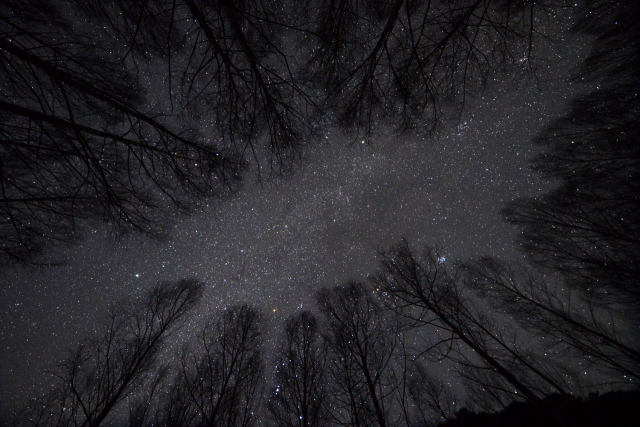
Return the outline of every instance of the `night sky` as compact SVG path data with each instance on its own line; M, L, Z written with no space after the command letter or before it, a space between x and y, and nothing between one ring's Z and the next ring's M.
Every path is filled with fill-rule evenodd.
M471 101L460 123L453 123L443 132L430 138L380 136L364 143L350 143L333 131L328 133L324 142L307 150L291 176L263 179L259 184L254 176L247 176L243 188L229 200L211 206L188 218L179 218L168 241L158 242L132 235L116 243L107 229L89 225L83 243L68 250L68 266L39 268L8 267L0 271L0 412L8 417L19 401L47 390L43 370L60 358L90 332L108 305L120 298L143 291L158 282L193 276L206 284L204 300L181 333L186 340L209 314L216 313L235 302L252 302L271 317L270 328L278 334L283 319L299 310L313 307L313 292L322 287L331 286L353 279L364 279L376 270L376 250L391 246L404 236L416 248L426 244L439 246L448 259L464 259L486 254L509 259L520 256L514 249L515 229L501 221L499 210L512 198L544 193L554 184L542 182L528 171L527 163L537 151L530 141L550 120L562 114L569 98L579 90L565 81L586 51L584 43L568 41L549 56L550 66L539 73L540 81L512 82L508 79ZM267 348L273 347L273 332Z

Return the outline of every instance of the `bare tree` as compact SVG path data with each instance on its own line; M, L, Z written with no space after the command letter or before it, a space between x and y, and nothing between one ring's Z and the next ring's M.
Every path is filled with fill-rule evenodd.
M149 107L136 75L122 63L113 44L96 42L99 35L88 33L88 26L80 28L66 16L76 17L68 4L34 0L10 0L0 5L0 217L0 256L2 260L30 261L41 252L46 244L71 241L77 238L84 220L103 220L112 226L115 232L134 230L160 237L164 234L169 214L190 211L205 198L223 195L236 179L242 163L236 156L227 153L221 145L202 138L187 126L178 126L165 112Z
M161 425L169 427L184 427L194 425L198 413L194 403L188 394L184 392L187 386L184 382L185 378L178 373L174 381L158 400L155 407L152 417L153 425Z
M491 305L497 309L506 312L528 330L545 339L548 345L557 353L578 356L581 363L609 372L613 372L619 375L618 383L638 383L640 379L640 349L633 343L631 329L616 311L603 308L594 304L580 292L567 286L562 282L554 284L547 281L544 276L522 265L509 265L490 258L484 258L476 262L464 264L467 283L480 291L481 295L488 297ZM607 382L614 381L607 377Z
M318 135L322 125L338 123L342 128L370 134L378 123L391 122L399 131L432 130L449 109L459 113L468 93L487 84L495 72L521 70L533 73L536 41L544 37L536 23L565 2L524 2L512 0L432 1L397 0L392 2L309 0L301 4L283 1L123 0L74 0L62 3L45 0L6 0L0 9L0 260L33 261L49 243L76 241L86 220L104 220L118 233L133 229L156 236L165 235L167 222L175 213L187 213L232 189L251 157L258 160L258 174L265 161L280 172L301 154L301 147Z
M535 74L537 51L547 37L547 16L562 13L570 3L560 0L525 2L510 0L414 1L396 0L392 2L315 0L293 3L284 1L266 2L256 0L210 3L199 0L183 0L165 3L136 0L120 0L106 5L101 1L76 2L76 7L128 47L120 54L134 62L153 53L167 63L166 83L176 103L192 113L210 115L215 123L210 128L213 134L242 151L259 148L256 142L263 139L279 163L284 162L315 129L312 124L323 117L343 128L369 134L384 115L398 130L407 131L426 128L433 131L447 109L460 112L470 91L483 87L500 72ZM203 105L210 109L204 114Z
M157 395L162 392L163 387L168 379L170 370L169 366L161 366L149 381L143 386L142 390L138 390L135 397L133 396L129 398L129 406L128 427L146 427L152 423L154 414L158 402Z
M368 135L381 123L391 124L399 131L431 131L437 127L443 116L456 116L462 109L469 92L482 88L500 72L533 74L536 69L536 49L543 36L537 22L551 11L561 12L566 2L535 2L478 0L470 1L358 1L306 0L301 17L311 35L304 39L312 47L304 68L304 75L326 91L326 104L342 128Z
M332 289L324 288L317 292L316 297L317 302L326 322L326 332L330 352L328 365L332 383L332 418L337 424L347 426L364 426L377 425L381 427L394 425L394 404L396 383L393 373L393 361L396 344L396 339L374 294L364 283L350 282Z
M540 401L542 397L555 393L567 393L571 386L558 376L551 365L542 361L523 348L514 328L510 327L508 319L500 319L491 315L477 305L473 306L468 303L457 270L450 274L435 249L426 249L422 261L417 261L405 240L388 252L381 254L381 271L374 277L374 282L385 302L386 307L406 319L407 328L419 328L428 327L432 332L433 340L415 356L427 355L440 360L451 360L461 376L485 390L492 390L495 394L494 404L505 405L516 399L522 398L533 401Z
M195 115L207 118L209 137L221 141L234 152L248 152L263 162L261 150L266 147L271 157L272 167L287 167L299 151L300 146L313 134L312 116L319 110L314 99L295 75L297 66L288 46L297 31L286 19L287 1L266 2L258 0L209 2L200 0L183 0L171 2L147 2L136 0L123 0L110 4L95 0L78 2L78 7L100 25L107 26L130 46L127 52L132 58L145 58L152 52L165 64L167 90L171 97L172 106L188 116Z
M271 392L267 407L271 419L276 427L307 427L316 426L321 427L328 424L329 399L327 393L327 379L325 375L326 351L319 329L318 321L314 315L305 311L288 318L285 325L284 338L281 342L275 364L274 386Z
M28 415L19 420L26 425L49 427L98 427L122 401L140 389L155 365L157 355L164 341L201 297L203 286L194 280L183 280L176 283L162 283L142 297L131 302L123 302L112 307L104 325L104 330L84 341L82 345L68 356L53 373L55 386L43 401L35 400Z
M434 419L438 419L446 421L454 418L457 407L456 398L450 388L445 385L443 381L429 374L425 365L416 362L410 365L410 380L408 384L408 388L411 399L417 409L419 415L416 421L426 425Z
M241 305L228 308L216 322L208 322L197 338L198 344L196 348L185 348L181 354L179 374L161 412L167 419L159 419L162 424L184 427L195 425L211 427L216 426L251 426L255 424L262 387L264 365L261 346L263 321L262 315L255 309L247 305Z
M505 219L522 229L521 242L523 251L532 255L532 260L547 271L560 272L568 286L578 289L599 304L610 305L617 311L632 311L637 325L640 305L640 288L637 280L640 275L640 200L637 196L640 192L640 153L637 142L640 137L638 90L639 86L640 43L636 36L640 28L640 9L634 1L609 2L589 0L585 13L575 30L596 37L592 51L573 80L592 82L591 91L575 98L567 115L555 121L534 141L544 148L543 152L533 163L533 168L544 176L561 182L559 188L537 198L519 199L509 204L504 212Z

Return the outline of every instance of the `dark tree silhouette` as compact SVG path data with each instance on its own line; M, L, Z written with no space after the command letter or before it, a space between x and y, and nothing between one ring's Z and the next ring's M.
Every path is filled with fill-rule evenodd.
M160 110L150 108L136 77L119 54L122 49L118 43L107 43L102 35L91 33L89 24L81 28L67 16L81 19L70 10L72 4L33 0L8 0L0 6L0 198L0 260L28 261L42 251L44 245L54 242L68 242L77 237L83 221L99 219L112 225L114 231L136 230L156 236L163 236L169 213L190 211L204 198L224 194L230 184L236 180L241 161L226 152L221 145L202 138L185 126L177 127L175 121Z
M578 357L585 368L595 366L600 370L617 374L617 381L607 377L607 383L636 384L640 381L640 349L633 341L629 326L615 310L608 310L592 304L584 298L582 293L566 286L561 282L554 285L546 280L544 276L522 265L509 265L490 258L484 258L476 262L464 264L466 282L488 298L490 303L495 309L506 312L522 326L545 340L554 351L567 357L571 354Z
M457 406L456 398L450 388L445 385L443 381L429 374L427 369L424 364L414 363L410 365L408 389L411 400L417 410L418 416L417 422L427 425L435 418L446 421L454 418Z
M638 95L640 88L640 41L637 36L640 31L640 5L632 1L607 2L590 0L588 11L576 30L597 37L591 53L574 79L592 82L592 91L573 100L569 114L551 124L535 141L545 150L533 163L533 168L544 176L561 181L557 189L539 197L513 201L504 211L505 218L523 230L520 240L524 251L532 255L534 262L550 271L560 272L568 286L579 289L600 304L612 304L618 310L632 310L637 317L640 304L639 268L640 262L640 150L640 105Z
M329 397L327 395L327 378L325 374L326 352L316 317L307 311L287 318L284 330L284 338L281 342L275 364L274 386L271 392L267 406L269 417L275 426L282 427L320 427L328 425Z
M194 280L183 280L176 283L162 283L142 297L131 302L123 302L112 307L103 325L104 330L85 340L79 348L75 350L52 372L56 386L43 399L32 402L25 415L18 420L20 424L47 427L96 427L103 423L109 414L126 398L139 390L151 372L156 362L156 356L164 341L200 299L203 286Z
M256 422L258 405L262 390L264 365L261 346L263 321L262 315L254 308L247 305L240 305L227 309L216 322L209 322L198 336L196 348L185 348L181 356L178 376L161 409L158 421L163 425L169 425L177 427L198 426L252 426Z
M570 391L570 387L554 370L550 364L542 362L523 347L514 330L510 329L507 319L497 319L480 306L470 304L456 269L450 274L435 249L426 249L421 262L414 257L405 240L386 253L381 253L381 270L374 278L375 285L383 299L386 307L406 319L407 328L417 328L430 327L434 338L421 353L439 360L450 359L461 376L482 389L484 396L494 396L492 404L506 405L514 399L538 400L553 393L565 393Z
M165 88L171 97L172 105L188 116L206 117L211 120L207 128L209 138L222 141L225 146L243 154L248 150L261 157L260 149L266 146L271 156L272 166L287 166L313 131L310 118L318 109L313 98L295 76L297 66L284 38L295 38L296 29L287 23L284 9L292 6L283 1L267 2L258 0L209 2L201 0L182 0L171 2L152 2L136 0L122 0L112 3L91 0L79 1L78 7L99 25L108 27L129 45L127 52L134 62L143 60L151 53L160 57L166 66Z
M454 116L461 111L469 92L483 87L500 72L518 73L522 71L535 72L535 54L540 36L539 20L552 10L558 13L565 2L527 2L506 0L444 1L357 1L306 0L300 16L310 34L304 41L312 47L302 75L326 91L326 105L342 128L368 135L381 123L391 124L399 131L429 131L435 129L443 116Z
M395 392L398 383L394 378L392 363L397 340L385 318L385 314L371 289L363 283L351 282L331 289L325 288L317 292L316 298L320 311L323 315L326 323L326 337L329 347L329 356L328 367L331 377L332 411L331 416L337 425L361 427L375 425L382 427L393 425Z
M179 375L174 381L169 388L155 403L154 413L150 417L152 422L146 424L159 425L163 425L169 427L182 427L194 424L198 413L193 401L187 393L184 393L185 387L181 382L185 379Z
M129 397L129 406L128 427L148 427L153 416L153 413L156 409L157 397L162 391L169 377L170 366L161 366L148 383L143 386L142 390L138 390L135 396Z
M287 168L324 125L338 123L342 128L370 134L377 123L390 122L400 131L432 129L449 110L459 111L468 93L482 86L497 72L519 70L535 71L534 51L546 25L538 25L548 10L557 10L564 2L524 2L512 0L363 2L359 1L306 0L300 4L291 2L178 0L173 2L140 0L74 0L62 3L45 0L6 0L0 6L0 198L0 260L33 261L47 244L77 240L85 220L105 220L117 232L135 230L158 236L165 234L167 220L177 212L189 212L212 196L223 195L236 180L250 156L258 160L258 174L265 161L277 172Z

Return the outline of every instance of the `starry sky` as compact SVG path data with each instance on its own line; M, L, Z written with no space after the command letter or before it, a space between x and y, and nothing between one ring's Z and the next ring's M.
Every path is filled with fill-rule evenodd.
M552 119L562 114L569 98L580 90L566 82L569 74L586 52L585 44L567 40L552 56L547 68L540 70L539 80L498 82L493 89L472 99L460 123L452 123L440 134L430 137L379 136L366 143L348 141L336 132L329 132L321 143L308 149L290 176L264 179L260 182L248 176L242 189L229 200L213 205L190 217L178 219L168 241L158 242L134 235L115 242L107 229L91 224L82 243L65 251L69 264L59 267L33 268L11 267L0 270L0 414L8 418L18 402L47 390L43 370L58 360L94 328L108 305L123 297L144 291L157 282L193 276L206 284L204 299L178 338L186 340L207 317L237 302L251 302L269 314L271 333L267 349L272 348L283 319L301 309L313 309L313 292L352 279L363 280L376 270L376 250L389 247L404 236L415 247L437 244L448 259L464 259L487 254L509 259L519 256L514 247L515 229L501 221L499 210L512 198L540 194L554 186L529 173L527 163L538 151L529 141Z

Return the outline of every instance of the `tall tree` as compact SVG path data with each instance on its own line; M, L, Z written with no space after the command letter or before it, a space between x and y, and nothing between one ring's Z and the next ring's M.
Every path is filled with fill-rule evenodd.
M156 362L156 357L165 339L175 330L179 323L200 299L204 286L193 280L183 280L176 283L162 283L142 297L131 302L124 301L112 307L103 325L104 329L84 341L78 349L71 351L69 355L53 372L55 385L42 401L36 400L19 422L27 425L47 427L96 427L103 423L116 407L125 399L140 389Z
M584 368L594 367L599 371L608 372L606 383L637 384L640 380L640 348L634 343L632 329L622 315L614 310L603 308L590 302L579 289L573 289L562 282L553 284L541 274L523 265L508 264L486 257L475 262L465 263L465 282L479 291L495 309L506 312L522 326L546 341L548 347L558 354L562 354L566 357L573 355ZM610 377L613 372L617 379Z
M456 397L450 389L446 386L442 380L435 377L429 373L425 365L418 363L414 363L410 365L408 389L411 400L416 409L417 414L415 424L421 423L428 426L434 418L437 419L447 421L454 418L457 406L456 403Z
M209 426L246 427L256 424L258 406L262 388L264 365L261 346L262 340L263 317L256 309L247 305L239 305L227 309L216 322L208 322L197 338L198 345L193 348L187 347L182 352L178 376L161 410L159 423L180 427L187 427L192 425Z
M396 340L384 313L373 292L368 286L359 282L350 282L332 289L324 288L317 292L316 298L320 311L323 315L326 323L326 333L330 351L328 364L332 382L333 406L332 418L337 424L347 426L365 426L376 425L382 427L394 425L394 415L393 408L396 383L393 373L393 359L395 354Z
M555 393L565 393L570 391L569 385L555 373L551 365L531 356L522 346L515 332L510 330L507 319L499 319L469 302L457 270L450 273L435 249L426 249L422 260L418 260L412 253L405 240L381 255L381 269L374 279L375 284L389 309L406 319L408 328L430 328L435 338L422 350L422 354L431 355L436 359L453 361L457 370L462 376L495 396L494 404L506 405L515 399L538 401L545 396Z
M459 113L469 92L484 86L498 72L520 70L535 71L535 49L546 28L545 14L562 10L563 1L523 2L514 0L434 1L397 0L392 2L306 0L300 4L285 1L121 0L75 0L61 3L48 0L6 0L0 6L0 260L32 261L50 243L75 241L85 220L104 220L117 232L136 230L158 236L164 234L168 218L206 203L208 197L224 195L236 182L250 158L258 160L257 172L269 161L273 170L287 169L324 125L338 124L341 128L370 135L378 124L392 124L398 131L434 130L443 116Z
M306 0L300 18L309 34L304 41L312 47L302 73L326 93L326 105L340 127L368 136L380 123L391 124L398 131L433 131L443 118L459 115L469 93L482 88L500 73L518 74L522 72L530 75L536 71L536 50L545 26L538 22L548 14L561 12L565 2L559 1L526 2L506 0L416 1L411 0L377 1L358 1Z
M150 55L161 59L163 67L158 67L173 107L182 112L181 117L197 116L207 118L207 138L220 141L234 152L256 156L261 161L265 161L263 150L267 150L273 167L287 167L313 132L311 116L318 112L315 99L296 76L297 66L289 45L299 30L286 21L286 9L292 7L287 2L254 0L209 2L201 0L182 0L171 2L153 2L145 0L123 0L107 3L98 0L78 1L77 7L99 25L107 27L129 46L126 52L133 62L146 62Z
M222 195L236 179L241 163L237 156L228 154L221 145L202 138L188 126L179 126L165 111L150 107L136 75L122 56L120 42L109 43L105 35L88 25L78 25L82 17L72 11L73 4L35 0L8 0L0 5L0 195L0 260L28 261L41 252L46 244L71 241L79 235L83 221L99 219L108 222L116 232L135 230L157 236L164 235L168 214L192 210L203 198Z
M522 229L521 248L540 266L550 271L561 273L567 285L588 295L595 303L612 306L617 310L632 311L637 325L640 306L640 269L640 145L639 97L640 83L640 42L637 35L640 30L640 6L634 1L587 1L588 9L575 30L596 37L591 53L573 79L592 82L592 91L574 99L568 114L552 123L535 141L544 151L533 163L533 168L544 176L559 181L559 187L539 197L515 200L504 210L505 219Z
M306 311L288 318L285 324L284 337L281 342L275 364L274 385L271 392L267 406L271 419L276 427L308 427L315 426L320 427L328 425L328 414L330 402L327 390L327 378L325 374L326 350L319 328L318 321L314 315Z
M158 401L158 396L162 391L169 377L170 366L161 366L149 381L144 385L142 390L138 390L135 396L129 397L129 406L128 427L148 427L153 421L154 412Z

